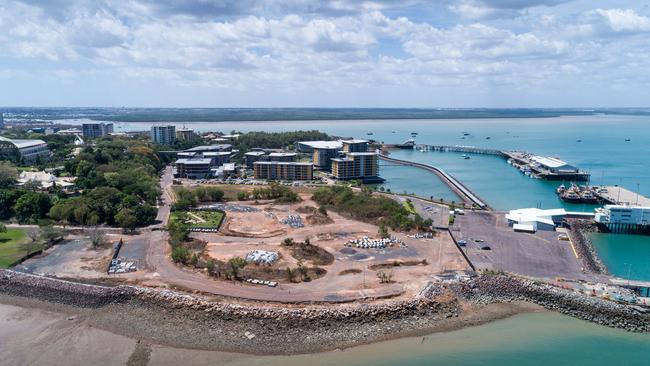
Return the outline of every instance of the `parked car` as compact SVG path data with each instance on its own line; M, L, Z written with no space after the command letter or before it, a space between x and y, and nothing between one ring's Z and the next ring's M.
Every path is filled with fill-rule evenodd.
M458 240L457 242L459 246L464 246L468 243L464 240Z
M484 250L491 250L491 247L486 245L484 245L479 247L481 248L479 249Z

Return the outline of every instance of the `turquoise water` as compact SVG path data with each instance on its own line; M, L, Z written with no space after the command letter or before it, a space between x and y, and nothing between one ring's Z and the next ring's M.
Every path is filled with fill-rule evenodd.
M271 357L249 357L225 364L230 365L319 365L387 365L414 366L435 365L458 366L505 365L603 366L616 365L649 365L650 335L630 333L595 325L554 313L533 313L521 315L479 326L451 332L434 334L425 337L409 338L363 346L345 350L312 355Z
M615 274L620 277L633 279L640 280L648 280L650 272L650 248L648 236L633 235L592 233L592 242L600 257L603 261L610 272Z
M542 155L555 156L592 173L592 184L620 185L650 197L650 172L648 161L650 154L650 116L636 116L594 115L547 118L514 118L492 119L319 121L229 122L193 122L185 124L199 131L278 131L315 129L343 137L370 138L388 143L400 143L411 137L411 132L419 132L416 142L429 144L460 145L527 151ZM553 191L562 182L550 182L528 178L509 165L501 158L483 155L472 155L470 160L461 159L460 154L434 152L396 151L395 156L439 166L458 178L496 209L501 210L528 207L554 208L561 207L577 211L591 211L596 206L567 204L560 201ZM603 235L599 241L598 251L606 251L606 262L611 272L623 277L628 273L624 266L631 252L637 253L638 264L633 264L633 270L639 278L650 280L650 268L641 264L650 259L650 237L639 237L632 240L620 240L617 236ZM453 199L454 195L433 175L416 169L385 166L379 172L387 179L386 186L397 192L414 192L424 197L445 198ZM116 131L148 130L150 123L116 123ZM463 139L463 131L471 134Z

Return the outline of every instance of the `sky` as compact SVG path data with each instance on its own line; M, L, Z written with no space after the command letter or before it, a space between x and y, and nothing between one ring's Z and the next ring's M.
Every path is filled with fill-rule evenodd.
M141 107L457 107L650 107L650 0L437 0L314 1L308 0L0 0L0 106Z

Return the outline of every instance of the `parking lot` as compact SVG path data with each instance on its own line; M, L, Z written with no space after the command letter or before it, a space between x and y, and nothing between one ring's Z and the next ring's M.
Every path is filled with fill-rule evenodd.
M489 269L509 271L531 276L547 278L564 277L578 279L587 279L581 269L581 265L574 252L569 241L558 239L560 233L555 231L539 231L533 234L515 232L508 225L503 213L479 212L468 212L463 215L458 215L452 228L453 234L457 241L462 240L467 241L464 250L470 259L478 269ZM489 246L489 250L480 249Z

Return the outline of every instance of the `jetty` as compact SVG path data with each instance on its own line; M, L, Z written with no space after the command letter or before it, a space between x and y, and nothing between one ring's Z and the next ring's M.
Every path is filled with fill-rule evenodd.
M494 155L506 159L510 165L518 169L528 176L539 179L563 181L589 181L590 174L557 158L541 156L532 153L519 151L511 151L489 148L483 148L474 146L458 145L443 145L413 144L388 145L384 145L384 148L391 149L389 148L413 149L424 152L432 151L447 152L454 152L468 154L473 154Z
M459 196L464 203L471 206L475 205L483 209L491 209L488 205L469 189L449 174L443 170L434 166L416 162L398 159L389 156L382 153L378 153L379 159L401 165L420 168L431 172L435 174L455 193Z
M596 186L591 188L597 196L605 203L620 205L650 207L650 199L636 192L633 192L623 187L617 186Z

